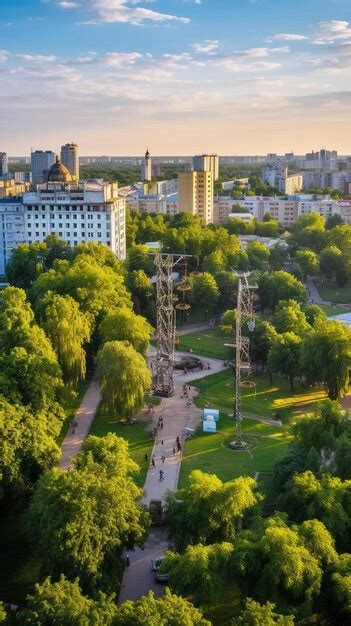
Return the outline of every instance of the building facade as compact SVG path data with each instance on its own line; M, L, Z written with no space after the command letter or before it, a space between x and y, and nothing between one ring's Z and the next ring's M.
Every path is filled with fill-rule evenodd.
M8 162L7 153L5 152L0 152L0 178L4 176L7 176L8 172Z
M73 178L77 181L79 180L79 149L77 144L73 143L67 143L61 147L61 161L68 170Z
M31 162L32 182L34 185L42 183L47 181L50 168L54 165L55 161L55 156L54 152L50 151L45 151L37 150L31 153Z
M151 181L152 179L152 160L148 149L147 148L141 167L141 180L144 181Z
M212 171L214 181L217 181L219 177L219 158L217 154L205 154L201 155L195 155L193 158L193 169L196 171Z
M18 197L19 198L6 198L0 199L0 274L4 275L6 270L6 266L10 258L14 248L20 243L24 243L26 240L24 212L22 198Z
M178 174L178 190L179 212L183 212L190 213L199 217L206 224L213 222L213 201L214 181L212 171L191 171L189 172L182 172Z
M269 164L262 169L262 177L264 181L272 187L276 188L281 193L288 195L292 195L302 190L303 186L303 174L298 174L288 175L288 168L277 165L271 165Z

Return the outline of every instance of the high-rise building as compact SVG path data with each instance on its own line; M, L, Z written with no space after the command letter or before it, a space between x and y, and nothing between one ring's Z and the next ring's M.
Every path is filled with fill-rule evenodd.
M144 160L141 166L141 180L144 181L151 181L152 179L152 160L148 148L145 154Z
M8 173L8 164L7 153L5 152L0 152L0 177L6 176Z
M78 181L79 179L79 149L77 144L73 143L67 143L61 147L61 161L63 165L67 168L73 178Z
M213 180L217 181L219 177L219 159L218 155L214 154L203 154L201 155L195 155L193 158L193 169L196 171L211 171L213 175Z
M26 241L25 236L24 213L22 201L22 197L6 197L4 198L0 198L0 274L4 275L6 270L6 266L11 256L13 250L19 243L23 243Z
M178 174L178 184L179 212L184 212L196 215L206 224L213 222L213 207L214 179L212 171L192 171L188 172L182 172Z
M55 161L55 156L54 152L47 150L48 151L37 150L31 153L31 161L32 183L35 184L39 184L47 181L49 169L54 165Z

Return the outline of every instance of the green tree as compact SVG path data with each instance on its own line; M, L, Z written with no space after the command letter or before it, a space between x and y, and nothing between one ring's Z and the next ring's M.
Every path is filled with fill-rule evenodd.
M249 263L250 269L255 270L259 270L263 271L267 268L270 256L270 251L268 247L264 244L260 242L256 241L248 242L247 248L247 252Z
M275 605L269 602L267 602L263 605L250 598L246 598L245 607L238 618L234 619L232 623L233 626L293 626L295 622L293 615L283 615L275 613Z
M215 278L218 288L219 292L218 305L220 310L224 310L229 307L233 306L236 300L237 282L237 278L233 272L229 271L222 271L215 274Z
M102 393L102 401L106 411L110 414L119 418L129 420L142 408L146 391L151 387L151 376L144 359L132 346L119 341L110 341L105 343L99 352L97 357L98 369L98 375Z
M128 251L127 262L127 267L129 272L142 269L149 277L155 274L155 269L153 257L149 255L150 250L146 245L142 244L135 244L130 247Z
M100 592L95 601L84 596L77 580L71 582L63 576L56 582L52 582L50 577L46 579L40 584L36 584L34 593L27 598L27 607L17 614L17 619L20 624L38 626L111 626L117 611L113 596L108 597Z
M188 546L183 554L168 552L164 563L162 563L162 570L169 572L169 582L172 589L178 594L187 597L191 597L193 601L196 605L217 603L223 592L230 569L230 564L234 548L231 543L221 543L207 546L200 544L193 546Z
M249 334L250 342L249 346L250 354L253 363L259 365L263 368L267 363L269 351L273 342L277 335L275 328L270 322L261 320L258 317L255 321L255 329Z
M216 306L219 294L218 287L215 279L210 273L203 273L203 274L192 276L190 281L191 291L189 292L191 301L194 304L204 310L212 309Z
M307 291L303 284L291 274L282 270L274 272L265 273L260 276L258 282L258 294L260 298L262 308L269 308L274 311L279 301L293 299L302 303L306 302L307 298Z
M346 326L339 322L328 322L313 329L304 340L301 350L301 367L308 383L311 384L322 381L329 396L333 401L343 396L347 391L349 384L349 370L351 355L351 330Z
M175 493L170 493L167 499L167 518L169 522L172 536L178 549L181 550L189 544L201 543L206 544L222 541L232 541L246 512L253 508L262 498L260 494L256 492L256 482L250 477L240 477L224 483L215 475L205 473L199 470L195 470L190 473L186 487Z
M328 246L321 251L320 256L320 271L328 278L333 279L342 266L343 264L343 260L341 251L335 246Z
M83 346L90 340L90 319L88 315L80 311L78 303L74 299L69 296L60 296L49 292L44 298L43 305L45 308L45 315L44 328L50 340L55 351L62 370L65 382L72 387L76 389L80 381L84 379L86 371L86 353Z
M288 299L290 300L279 302L275 310L275 313L273 317L273 323L278 333L292 332L301 337L310 329L310 327L306 319L305 314L300 305L296 300Z
M62 413L52 411L48 412L44 411L35 414L27 407L7 402L4 398L0 396L0 477L1 481L0 498L4 495L9 494L15 496L19 496L30 489L43 471L52 467L58 460L60 456L60 450L56 442L62 423Z
M301 340L297 335L292 332L287 332L276 336L273 340L269 351L267 364L269 373L271 374L278 373L287 376L290 382L291 391L294 392L294 378L300 373L300 362Z
M270 267L274 270L278 270L282 268L284 264L287 259L288 253L287 248L279 244L275 244L270 250L270 254L269 261Z
M70 578L79 577L84 588L91 590L102 585L108 588L115 585L117 577L120 573L119 557L124 546L130 549L134 544L141 545L144 541L149 519L147 511L138 504L143 491L135 485L131 475L138 467L129 459L127 442L110 434L100 445L88 438L81 453L77 458L76 467L65 473L56 468L46 473L39 479L28 510L27 527L29 536L39 554L44 558L47 569L54 575L62 572Z
M155 597L152 590L145 596L135 602L129 601L124 602L118 609L117 615L113 622L113 626L211 626L210 622L203 618L201 612L185 599L173 594L166 588L163 597L159 598Z
M303 249L298 251L295 256L295 261L300 268L304 281L308 274L315 274L319 269L319 260L317 254L311 250L307 249Z
M308 304L303 307L303 311L305 315L308 324L313 327L322 324L326 321L326 316L325 312L322 308L315 304Z
M222 250L216 250L206 257L203 264L203 270L208 273L215 275L220 272L224 272L228 269L227 264L227 260Z
M23 289L29 289L33 283L44 270L45 256L47 251L47 247L45 243L37 243L33 244L20 244L14 249L6 269L6 274L10 284Z
M150 339L153 332L153 328L143 316L137 315L129 309L122 308L109 311L105 316L102 321L99 328L100 333L103 342L117 341L127 341L139 352L145 357L150 344Z

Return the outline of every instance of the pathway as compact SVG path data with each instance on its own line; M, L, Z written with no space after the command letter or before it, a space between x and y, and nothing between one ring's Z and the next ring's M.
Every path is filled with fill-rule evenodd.
M316 304L330 304L330 302L324 301L321 297L316 287L312 277L309 274L306 278L305 284L309 294L309 302L312 302Z
M73 421L76 425L73 429L70 427L65 437L61 447L62 453L59 463L59 468L63 470L69 469L72 465L74 457L79 453L85 439L90 431L91 425L97 411L101 398L99 386L97 380L93 378L86 392L80 405L75 414Z
M176 445L176 439L178 435L183 445L186 427L196 428L201 420L201 410L192 403L188 408L186 399L181 396L184 382L188 385L192 381L223 370L223 361L216 359L205 359L201 357L205 365L209 362L210 370L192 372L185 375L182 371L175 371L174 379L175 383L175 392L173 397L163 399L155 412L151 428L157 425L158 417L162 413L164 424L163 430L159 429L152 454L155 460L155 468L150 464L144 487L143 503L148 505L151 500L165 500L166 493L177 489L181 460L181 454L173 454L173 449ZM151 588L157 596L161 596L165 587L155 581L151 568L151 560L164 554L168 547L168 533L166 528L151 528L147 541L143 550L138 548L129 553L130 561L130 566L125 569L119 597L120 604L128 599L135 600L148 593ZM164 481L160 482L159 477L160 468L164 471ZM197 393L196 389L191 386L190 397L194 397ZM149 355L150 359L154 358L155 349L151 347ZM177 356L184 353L176 352ZM164 455L165 461L161 462Z

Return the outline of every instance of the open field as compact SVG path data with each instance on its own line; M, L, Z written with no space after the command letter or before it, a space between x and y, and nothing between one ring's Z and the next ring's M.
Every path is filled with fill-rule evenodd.
M326 279L321 279L315 281L316 286L320 295L323 300L330 301L338 303L351 304L351 282L342 287L337 286L335 283L330 280Z
M308 390L296 383L296 393L291 394L287 380L280 379L277 385L271 386L267 376L255 376L256 389L243 389L242 397L243 429L244 438L249 444L248 451L233 451L227 446L235 437L235 422L229 415L233 413L234 395L232 383L234 374L227 371L193 382L200 390L200 394L196 401L197 406L204 407L206 403L221 410L217 433L210 434L199 432L186 442L180 476L180 486L184 486L188 475L194 468L216 474L225 481L240 475L259 476L259 481L265 489L271 482L271 474L276 460L285 454L291 441L290 426L293 420L310 409L313 404L326 396L323 390ZM278 410L282 419L283 429L277 425L258 421L255 417L273 419Z
M190 333L179 337L179 345L178 349L182 351L188 351L192 350L196 354L225 360L233 357L233 349L228 348L224 344L233 340L231 336L222 332L220 328L216 327L217 328L209 328L199 332Z
M327 316L327 317L341 314L347 312L348 310L347 308L340 306L335 306L319 304L318 306L324 311Z
M100 405L91 428L90 434L102 437L111 432L126 439L129 444L129 449L131 457L140 467L140 471L135 477L135 482L140 486L144 485L145 480L149 463L145 461L145 452L150 457L153 445L153 441L149 432L145 431L148 425L147 416L145 412L145 421L138 421L131 424L122 423L116 419L106 415Z

